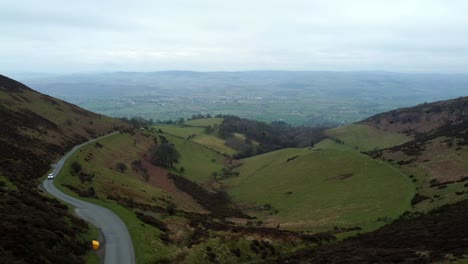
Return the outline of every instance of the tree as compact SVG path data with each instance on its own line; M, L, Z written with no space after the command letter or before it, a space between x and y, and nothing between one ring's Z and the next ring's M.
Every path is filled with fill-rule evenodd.
M82 167L80 163L76 161L74 161L73 163L72 161L71 168L73 173L77 173L81 171Z
M127 166L126 164L122 162L118 162L116 165L116 169L122 173L124 173L125 170L127 170Z
M180 173L184 173L185 169L182 165L179 169Z
M179 153L172 144L168 143L163 143L156 146L151 149L151 163L158 166L171 167L173 167L173 163L178 161L177 160L181 157Z
M210 126L205 127L205 133L207 134L211 134L213 132L213 128L209 125Z

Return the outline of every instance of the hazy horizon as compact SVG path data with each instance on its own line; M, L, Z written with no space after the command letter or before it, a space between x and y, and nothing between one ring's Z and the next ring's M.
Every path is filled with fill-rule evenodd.
M41 1L40 5L33 1L0 2L1 27L0 46L3 54L0 63L0 72L5 74L18 73L55 73L64 74L77 73L177 71L257 71L261 70L312 71L379 71L403 73L468 73L468 17L463 13L468 7L468 1L372 1L368 0L350 1L268 1L264 0L225 2L207 0L189 1L140 1L134 4L123 1L85 1L66 3L55 0Z
M442 75L447 76L454 75L467 76L468 72L437 72L397 71L373 70L291 70L273 69L243 70L201 70L179 69L168 69L164 70L156 70L134 71L130 70L122 71L77 71L63 72L41 71L17 71L0 73L8 77L24 79L41 77L46 76L62 76L85 75L115 74L124 73L137 73L141 74L162 73L168 73L172 72L177 73L181 73L185 72L206 74L211 73L244 73L253 72L251 73L260 72L270 72L313 73L358 73L381 74L412 75Z

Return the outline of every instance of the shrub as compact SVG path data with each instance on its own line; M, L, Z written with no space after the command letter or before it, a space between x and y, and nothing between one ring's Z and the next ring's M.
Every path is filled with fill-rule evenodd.
M118 162L116 165L116 169L121 172L124 173L125 170L127 170L127 166L126 164L122 162Z
M82 167L80 163L76 161L72 162L72 163L70 167L73 173L77 173L81 171L82 169Z

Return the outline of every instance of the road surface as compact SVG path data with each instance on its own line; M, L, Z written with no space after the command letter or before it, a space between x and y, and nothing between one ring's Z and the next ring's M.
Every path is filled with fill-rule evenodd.
M78 216L99 229L103 233L105 240L105 251L104 264L135 264L135 256L132 241L127 228L123 221L114 213L109 209L69 196L56 188L53 183L54 180L50 180L46 179L43 183L44 189L50 194L72 206L75 207L75 211ZM53 171L55 177L59 173L67 159L77 150L82 146L102 138L101 137L76 146L61 159L57 163Z

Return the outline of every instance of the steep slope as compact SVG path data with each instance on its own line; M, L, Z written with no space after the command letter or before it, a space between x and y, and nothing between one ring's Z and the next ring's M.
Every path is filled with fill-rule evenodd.
M84 141L88 138L93 138L115 129L123 124L110 118L89 112L76 106L34 91L20 83L0 75L0 121L3 127L0 131L1 149L0 164L3 172L13 176L14 172L19 170L29 177L39 177L37 170L40 166L42 174L48 167L50 161L74 145ZM41 159L31 158L36 155Z
M66 207L55 200L41 195L37 190L38 181L34 180L46 173L51 162L65 152L72 146L94 137L108 133L113 130L126 127L125 123L89 112L76 106L37 92L16 81L0 75L0 120L2 127L0 134L0 230L2 236L0 243L0 263L83 263L83 258L79 256L85 254L87 250L87 246L81 234L87 230L87 224L71 215Z
M464 182L468 179L468 97L461 97L456 99L424 104L409 108L399 109L374 116L355 124L328 131L327 132L334 139L344 145L367 152L374 158L379 158L399 168L411 177L416 186L417 195L413 201L414 210L427 210L445 204L465 199L468 193ZM361 137L355 133L357 127L361 131L374 131L370 133L365 133L365 137Z
M421 104L414 107L399 109L379 114L362 121L359 123L368 125L384 131L403 133L411 135L418 135L431 134L449 128L455 128L459 125L467 121L468 115L468 97L460 97L460 98L438 102Z

